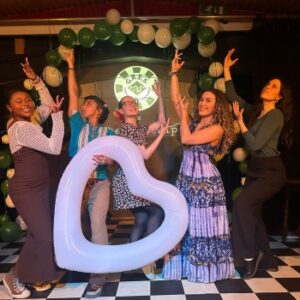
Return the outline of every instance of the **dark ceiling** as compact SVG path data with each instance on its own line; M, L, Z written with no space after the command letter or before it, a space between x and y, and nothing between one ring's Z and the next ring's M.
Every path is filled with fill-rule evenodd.
M0 19L20 19L53 18L103 17L109 8L115 8L119 10L122 16L126 17L155 16L197 15L201 15L204 10L209 11L210 6L220 7L223 14L232 15L250 15L285 16L294 17L300 16L300 0L210 0L161 0L155 1L147 0L117 0L113 1L101 0L42 0L38 1L30 0L0 0Z

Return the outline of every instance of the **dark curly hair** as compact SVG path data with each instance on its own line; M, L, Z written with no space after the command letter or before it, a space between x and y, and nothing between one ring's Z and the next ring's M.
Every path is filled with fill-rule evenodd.
M88 100L92 100L96 102L99 108L101 108L102 112L99 118L99 123L102 124L107 120L109 113L110 112L106 103L99 97L95 95L91 95L84 97L84 102Z
M219 124L223 128L224 132L223 136L220 143L217 148L216 154L224 154L228 152L235 139L234 128L234 120L230 108L229 102L225 94L220 91L213 89L208 89L210 90L203 91L200 96L197 104L198 104L202 96L204 92L210 92L215 96L216 102L213 117L213 124ZM195 109L194 115L194 119L196 123L200 122L201 118L198 111L198 105L197 105Z

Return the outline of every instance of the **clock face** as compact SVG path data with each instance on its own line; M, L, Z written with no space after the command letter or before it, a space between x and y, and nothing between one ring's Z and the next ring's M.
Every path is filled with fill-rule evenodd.
M139 104L139 111L145 110L151 107L157 100L157 96L152 87L155 81L159 80L157 76L152 70L142 66L132 66L122 70L117 76L114 83L114 88L115 96L119 102L124 96L130 96L137 100Z

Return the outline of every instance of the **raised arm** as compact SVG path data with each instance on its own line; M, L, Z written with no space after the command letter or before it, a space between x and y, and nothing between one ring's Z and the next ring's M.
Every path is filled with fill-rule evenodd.
M26 75L28 79L30 79L38 93L41 101L41 105L37 108L41 123L42 122L43 122L48 118L52 111L52 106L54 103L53 99L48 89L40 77L37 76L34 70L30 65L28 58L26 57L24 63L20 63L23 69L24 74Z
M78 85L75 74L75 62L74 49L73 49L67 54L66 55L66 60L68 64L68 87L69 99L68 112L68 116L71 116L78 111L79 104L79 100Z
M162 95L161 90L160 82L156 81L153 86L153 88L155 92L158 97L158 119L157 121L150 124L147 133L148 135L156 131L160 128L161 124L165 123L165 112Z
M156 150L162 140L164 136L167 131L169 124L169 119L165 122L161 123L160 130L159 134L155 139L148 147L142 146L138 146L140 149L145 160L148 160L151 156Z
M253 109L252 105L246 102L243 98L238 95L235 89L235 87L232 80L231 72L231 68L238 60L238 58L232 60L232 56L235 50L236 49L230 49L224 60L224 76L226 88L226 95L229 101L232 103L235 101L239 102L240 107L244 108L247 112L253 110Z
M283 115L281 111L277 109L270 111L265 117L262 124L259 127L255 134L251 133L246 126L243 119L243 109L240 110L238 102L235 102L233 106L234 113L236 117L241 130L241 132L250 150L255 151L260 150L269 140L273 136L276 131L281 129L284 123Z
M60 109L61 105L63 99L59 100L58 97L56 103L52 106L53 112L51 115L53 121L53 125L51 135L49 138L43 134L39 127L29 122L24 122L23 121L21 125L17 125L16 134L18 145L24 146L33 149L43 152L56 155L60 154L63 140L64 132L63 113Z
M185 97L180 99L179 105L180 107L181 115L180 130L181 140L182 144L188 145L205 144L209 143L213 145L217 145L220 141L223 135L224 131L221 126L217 124L207 127L203 129L196 130L192 133L189 127L190 121L188 111L188 107L189 103Z
M176 112L180 120L181 118L179 103L179 94L180 96L179 86L178 73L184 64L184 61L181 60L182 53L181 52L180 54L178 50L176 50L175 55L173 59L171 64L170 81L170 93L173 104Z

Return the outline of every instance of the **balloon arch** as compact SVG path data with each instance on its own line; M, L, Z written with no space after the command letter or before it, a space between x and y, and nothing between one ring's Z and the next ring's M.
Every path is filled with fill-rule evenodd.
M90 48L94 46L97 40L109 42L115 46L122 46L127 38L134 43L148 44L155 42L156 46L160 48L166 48L172 45L179 50L184 50L189 46L193 35L197 36L198 44L198 54L205 58L211 58L215 52L217 47L215 37L220 30L220 23L214 19L210 19L203 22L196 16L192 16L188 18L175 18L169 23L158 28L156 25L147 23L136 25L128 18L122 20L119 11L112 8L107 11L106 18L100 20L94 24L93 28L87 27L80 28L77 33L72 28L68 27L61 29L58 35L58 39L60 44L57 49L50 49L46 52L45 57L47 64L43 72L43 77L46 83L52 87L56 87L60 85L62 81L62 74L56 67L64 60L67 52L78 44L84 48ZM221 77L223 70L222 64L218 62L213 62L207 73L201 74L199 81L199 87L203 90L214 88L219 90L225 93L225 88L224 79ZM33 86L24 82L24 86L28 89L33 89Z

